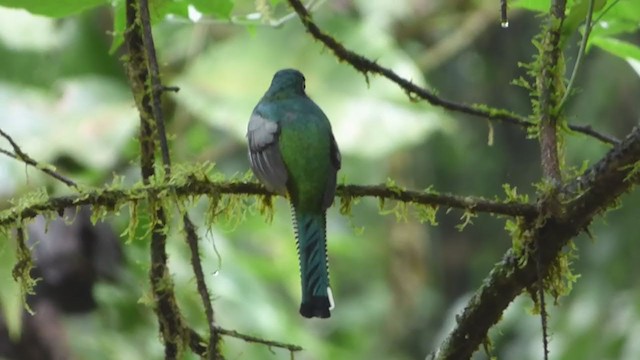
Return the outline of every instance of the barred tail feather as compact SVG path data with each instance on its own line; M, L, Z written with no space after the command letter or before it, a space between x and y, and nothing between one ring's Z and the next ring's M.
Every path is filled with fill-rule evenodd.
M323 212L319 214L309 213L301 213L292 207L294 228L296 235L298 253L300 264L302 295L302 302L300 308L300 315L309 318L315 317L326 318L330 317L330 312L334 307L334 302L329 283L329 276L326 243L326 216Z

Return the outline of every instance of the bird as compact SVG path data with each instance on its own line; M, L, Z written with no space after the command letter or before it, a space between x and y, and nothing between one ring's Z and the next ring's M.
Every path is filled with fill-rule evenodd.
M332 205L336 190L337 173L341 166L341 156L328 118L321 109L305 92L305 76L297 69L283 69L276 72L268 89L253 110L248 125L247 137L250 166L257 179L270 191L286 197L290 203L300 269L302 297L299 312L305 318L329 318L335 305L329 279L326 233L326 211Z

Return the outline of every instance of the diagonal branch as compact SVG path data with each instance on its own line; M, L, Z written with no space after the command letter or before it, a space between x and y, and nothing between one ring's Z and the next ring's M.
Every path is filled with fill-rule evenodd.
M3 149L0 149L0 153L2 153L17 160L21 161L28 165L32 166L36 168L67 185L67 186L77 188L78 186L74 181L58 173L52 169L47 165L40 164L23 151L13 139L6 133L0 129L0 136L4 137L10 144L12 146L14 153L12 153Z
M530 243L537 244L537 248L540 253L528 252L525 259L518 258L512 250L507 251L501 262L494 267L479 290L472 296L462 314L457 317L457 324L440 346L433 359L468 359L484 340L490 327L498 322L509 303L524 290L538 281L537 266L544 275L571 239L586 229L595 216L604 213L609 208L615 205L619 197L632 189L638 177L638 164L640 160L640 127L636 127L621 144L612 149L597 163L590 168L585 175L578 177L561 189L561 193L569 200L563 205L563 216L546 218L531 230Z
M365 75L367 79L369 74L378 74L397 84L411 97L416 97L426 101L435 106L439 106L445 109L469 115L488 119L527 128L537 126L537 124L521 116L506 110L462 104L439 97L433 92L419 86L408 80L401 77L394 72L365 57L346 48L339 42L318 27L313 21L311 14L299 0L287 0L298 15L306 30L316 39L332 50L336 57L340 60L346 62ZM569 129L611 144L616 142L606 141L612 137L606 135L594 136L594 130L584 131L582 126L569 125Z

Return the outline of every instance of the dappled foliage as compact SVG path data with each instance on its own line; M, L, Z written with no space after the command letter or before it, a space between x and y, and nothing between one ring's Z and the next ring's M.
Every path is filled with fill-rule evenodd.
M92 204L93 221L106 220L119 232L126 261L113 283L96 284L93 294L99 307L90 314L63 317L70 351L82 359L160 358L168 340L158 336L158 292L170 291L177 300L180 351L186 359L206 350L209 330L194 268L187 215L197 231L201 266L222 344L220 351L227 358L289 358L329 358L414 359L447 347L446 337L465 326L462 308L474 309L493 295L507 303L494 309L499 316L513 296L521 294L502 315L490 332L475 331L471 352L484 342L484 351L499 358L540 359L543 352L539 311L540 282L545 284L551 359L637 358L640 354L635 335L639 329L636 226L639 197L632 187L638 182L637 134L640 61L640 3L630 0L568 1L563 21L549 14L553 1L525 0L509 2L509 28L501 28L498 2L313 1L305 8L297 1L150 1L150 14L162 85L180 88L150 89L154 76L143 51L134 52L130 35L143 30L141 22L126 18L128 2L139 20L141 3L122 0L30 1L0 0L0 96L0 127L29 158L21 155L5 136L0 143L0 262L0 307L7 334L19 339L25 302L34 287L28 241L20 236L36 214L55 220L60 209ZM298 316L300 275L287 204L251 181L246 156L245 133L249 115L277 69L298 67L307 77L307 92L329 116L343 157L337 200L328 213L329 254L336 307L329 321L309 321ZM140 123L155 121L161 111L169 140L172 165L168 172L157 150L154 176L140 176L140 160L154 162L143 146L159 146L162 140L138 135ZM153 235L165 237L169 271L150 281L150 249ZM493 279L509 280L517 272L513 295L490 292ZM562 248L536 263L536 245L556 239ZM585 222L570 231L561 225L568 215ZM145 109L145 98L158 95L162 107ZM202 342L187 344L186 327L200 335ZM488 297L468 299L480 287L489 289ZM71 187L51 177L53 172L73 181ZM136 85L133 79L140 68L148 79ZM556 149L557 169L544 158ZM535 266L548 270L542 279L534 279ZM545 130L555 135L545 154ZM278 341L265 347L254 340Z

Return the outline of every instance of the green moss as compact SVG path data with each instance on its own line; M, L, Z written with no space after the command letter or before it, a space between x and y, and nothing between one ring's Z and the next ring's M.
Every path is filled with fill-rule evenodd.
M340 210L339 210L341 215L348 216L350 215L352 211L353 199L351 196L346 195L340 198Z
M459 231L463 231L468 225L473 224L473 219L477 217L478 215L474 211L470 210L465 210L463 214L460 219L463 221L461 223L456 225L455 228Z
M16 263L13 268L12 273L13 279L19 283L22 300L22 302L26 310L31 314L33 314L33 312L28 305L26 300L28 295L33 295L37 279L33 279L31 276L31 271L33 267L33 264L31 256L31 250L27 245L26 233L25 228L26 224L22 223L16 229Z
M417 204L414 206L415 216L420 223L427 223L432 226L437 226L438 224L436 217L439 207L437 206Z

